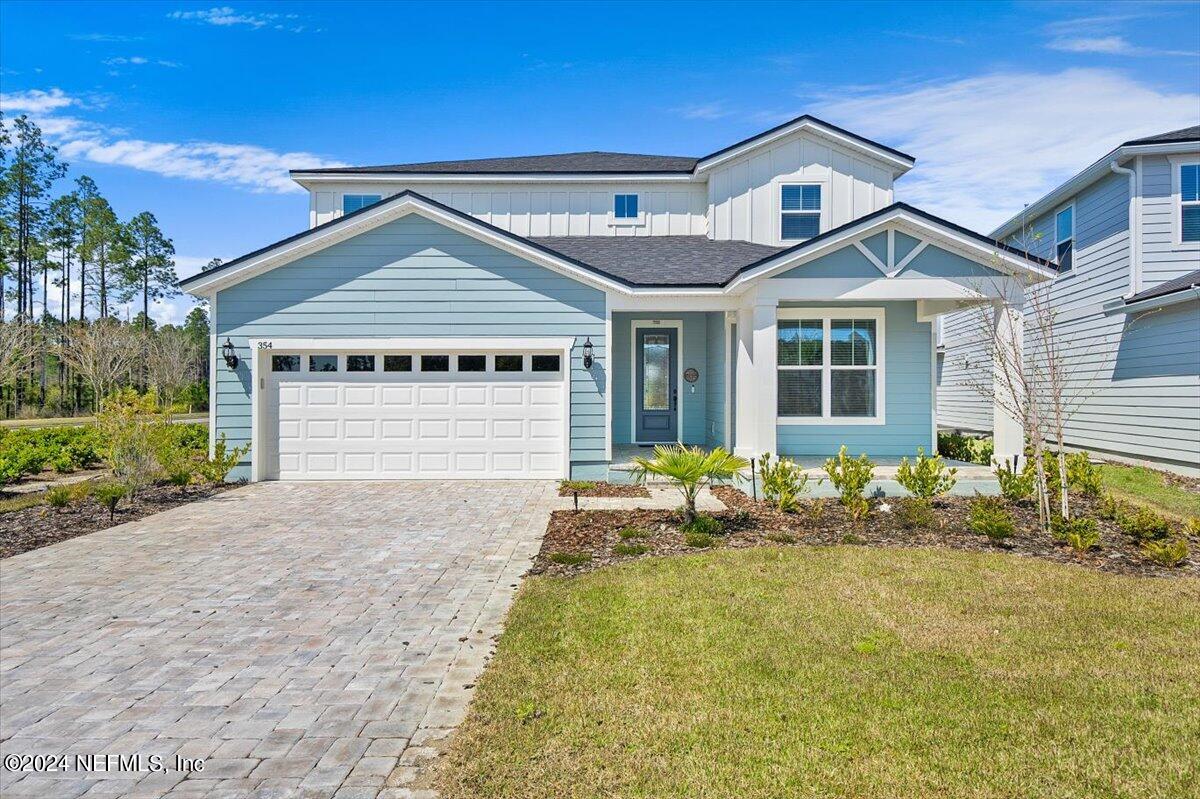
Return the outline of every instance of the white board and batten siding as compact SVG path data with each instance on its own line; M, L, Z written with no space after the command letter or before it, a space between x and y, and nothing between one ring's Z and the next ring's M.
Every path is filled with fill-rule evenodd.
M587 183L540 186L525 184L432 184L398 180L385 182L333 184L313 191L310 196L310 227L341 216L341 199L344 194L379 194L385 198L405 190L413 191L500 228L522 236L634 236L705 235L707 231L706 215L708 199L703 184L675 183ZM633 224L613 219L614 197L618 193L638 194L639 219Z
M823 232L885 207L893 202L893 174L890 169L842 148L806 134L796 134L769 146L758 148L737 159L714 168L708 175L708 196L711 238L719 240L743 240L768 245L787 245L779 237L779 185L788 182L819 183L822 187L822 209L821 228Z

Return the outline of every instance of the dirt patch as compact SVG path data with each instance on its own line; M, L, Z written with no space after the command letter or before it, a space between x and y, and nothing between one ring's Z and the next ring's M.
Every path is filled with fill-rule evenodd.
M577 494L581 497L621 497L650 498L650 493L644 486L628 484L614 484L606 482L595 482L591 488L579 489ZM570 497L574 495L575 490L566 486L559 486L559 496Z
M1200 542L1190 539L1192 553L1179 567L1166 568L1149 559L1135 542L1109 521L1100 518L1096 502L1086 497L1074 498L1076 514L1096 519L1100 536L1100 548L1081 554L1040 531L1033 504L1009 504L1015 523L1014 536L998 544L972 531L967 524L970 498L949 496L934 503L935 522L929 527L905 528L895 512L904 500L887 500L891 512L882 511L881 502L872 501L873 511L866 522L855 525L835 499L804 501L798 513L781 513L733 488L721 486L712 490L728 509L711 514L725 525L725 533L716 539L718 547L733 548L761 546L850 544L883 547L944 547L973 551L1000 552L1079 565L1101 571L1144 576L1200 576ZM628 560L698 551L685 543L673 510L592 510L554 512L530 573L569 575ZM577 553L591 555L585 562L559 563L549 558L553 553ZM621 530L635 528L637 537L622 537Z
M236 486L235 484L180 486L171 485L155 486L141 490L132 501L122 500L110 522L108 510L89 497L59 509L42 504L0 514L0 558L6 558L31 550L149 516L183 504L213 496Z

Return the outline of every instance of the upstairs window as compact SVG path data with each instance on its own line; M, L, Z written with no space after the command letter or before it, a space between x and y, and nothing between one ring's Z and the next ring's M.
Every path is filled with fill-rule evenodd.
M638 194L616 194L614 197L614 210L613 215L615 219L638 219Z
M1185 164L1180 167L1180 224L1181 242L1200 242L1200 163Z
M781 186L780 209L781 213L780 224L780 239L785 240L802 240L816 237L820 232L821 207L822 201L820 185L808 184L789 184Z
M1073 264L1073 253L1075 236L1074 215L1074 208L1072 204L1059 211L1055 217L1055 230L1056 260L1060 272L1070 271Z
M370 205L377 203L381 200L381 195L355 194L345 194L343 197L343 214L348 214L359 210Z

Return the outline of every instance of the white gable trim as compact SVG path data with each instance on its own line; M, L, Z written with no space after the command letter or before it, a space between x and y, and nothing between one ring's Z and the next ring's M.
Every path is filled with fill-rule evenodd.
M632 294L630 287L561 258L556 257L530 244L526 244L492 230L476 220L459 216L417 196L409 195L380 202L368 212L340 218L328 225L272 247L234 267L205 276L185 287L186 292L199 296L211 296L221 290L411 214L416 214L531 262L600 289Z
M871 145L855 137L847 135L811 119L801 119L791 124L749 140L729 150L719 152L701 159L695 167L695 174L699 175L732 160L737 159L754 150L773 143L799 132L809 132L831 140L849 149L863 153L891 168L894 174L900 174L913 168L915 161L898 156L880 147Z
M884 230L899 230L918 239L925 244L932 243L990 268L1007 268L1009 273L1027 274L1044 279L1052 279L1056 273L1029 260L999 247L989 247L986 243L912 213L903 208L896 208L887 213L848 227L835 235L823 239L815 245L795 252L785 252L737 276L726 288L730 291L740 291L757 280L781 273L814 260L848 245L856 245L881 272L890 277L896 274L916 257L917 249L904 258L900 264L890 264L893 247L889 247L889 264L884 264L859 242Z

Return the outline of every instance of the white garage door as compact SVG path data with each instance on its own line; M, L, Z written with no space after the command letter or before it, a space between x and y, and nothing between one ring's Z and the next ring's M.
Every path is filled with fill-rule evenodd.
M566 469L566 390L560 353L343 353L273 353L265 359L269 372L265 420L266 478L288 480L455 478L468 479L562 478Z

